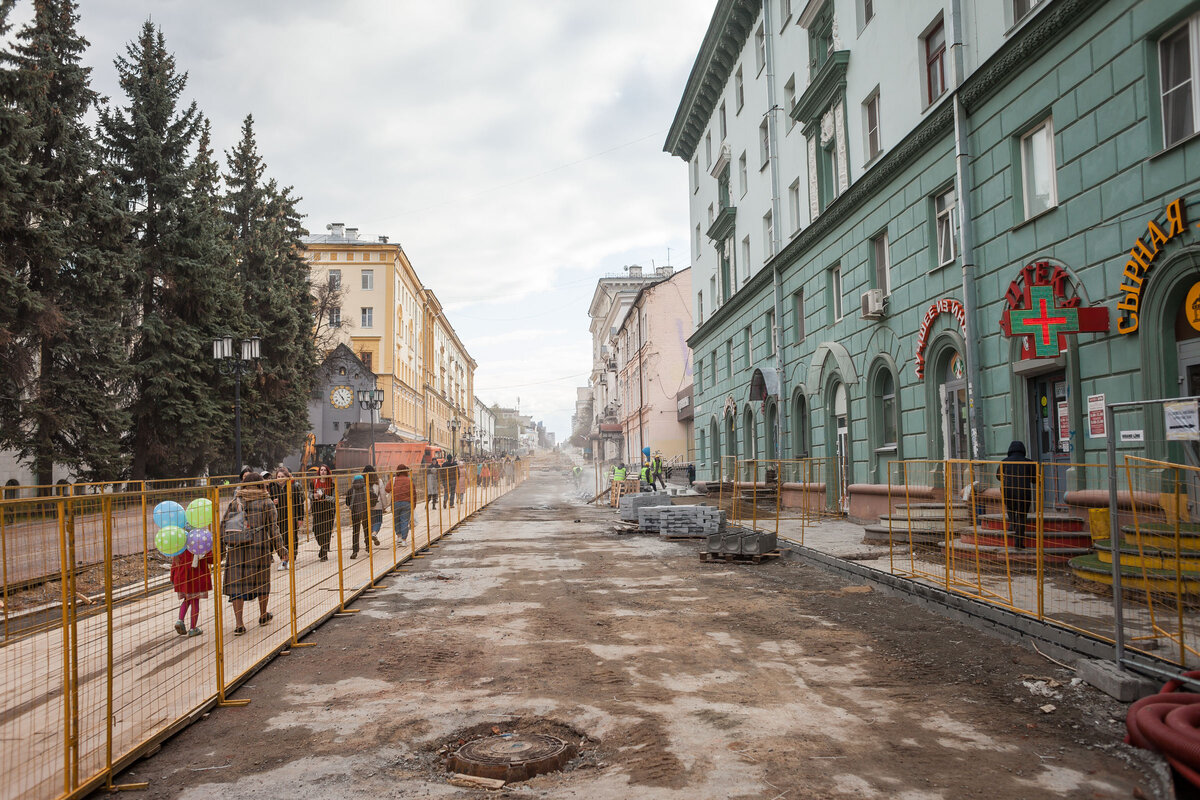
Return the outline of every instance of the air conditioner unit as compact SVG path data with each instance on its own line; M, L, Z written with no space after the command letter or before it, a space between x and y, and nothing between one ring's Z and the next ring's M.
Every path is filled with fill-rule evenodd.
M880 319L884 317L885 313L885 298L882 289L872 289L862 293L861 298L861 317L864 319Z

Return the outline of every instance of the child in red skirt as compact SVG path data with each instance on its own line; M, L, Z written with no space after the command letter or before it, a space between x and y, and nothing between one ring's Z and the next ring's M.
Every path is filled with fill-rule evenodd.
M213 561L211 552L199 558L189 551L185 550L173 558L170 573L172 583L182 602L179 611L179 617L174 626L176 632L180 635L197 636L203 633L198 627L199 607L200 599L207 596L213 587L211 575ZM191 614L191 627L189 631L185 626L185 617L190 607Z

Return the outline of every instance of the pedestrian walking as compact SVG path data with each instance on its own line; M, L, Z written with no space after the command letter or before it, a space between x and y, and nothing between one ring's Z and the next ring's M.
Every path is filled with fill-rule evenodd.
M427 468L425 477L426 497L432 504L432 508L437 509L440 492L440 471L442 464L442 459L436 456Z
M447 458L442 469L442 486L445 496L445 507L450 508L454 507L456 498L458 478L458 464L453 455Z
M213 586L211 573L213 565L213 559L211 551L202 557L195 555L186 549L173 558L170 571L170 579L177 594L182 601L174 628L179 635L197 636L202 634L202 630L198 627L200 599L207 597ZM185 626L185 617L190 609L190 629Z
M656 454L651 461L651 480L652 488L657 488L661 483L661 488L665 489L666 485L663 462L661 454Z
M331 471L327 464L322 464L318 467L317 475L310 483L309 488L313 533L319 548L318 557L319 561L327 561L336 515L336 491Z
M372 465L368 465L363 468L362 473L367 484L369 494L370 506L371 538L374 545L380 545L378 535L382 527L384 512L386 505L385 490L380 478Z
M247 472L222 520L226 563L222 590L232 601L236 624L234 635L241 635L246 632L243 617L244 601L257 599L260 613L259 624L266 625L274 616L267 611L270 592L270 573L271 553L277 553L282 560L287 556L278 522L278 513L264 482L268 476ZM227 526L235 507L244 514L244 530L235 535Z
M369 528L370 498L363 474L355 474L352 480L351 486L347 491L345 497L345 503L351 513L352 525L352 548L350 559L356 559L359 551L359 542L360 532L369 554L372 546Z
M1032 501L1036 476L1037 464L1028 459L1024 443L1015 439L1008 448L1007 456L999 465L996 473L1001 485L1004 504L1011 540L1017 549L1024 549L1029 545L1026 538L1027 518Z
M388 485L387 490L392 500L394 534L402 543L407 539L411 524L411 511L414 500L414 489L408 465L401 464L391 478Z
M268 489L271 499L275 503L280 527L285 534L285 542L289 543L288 552L292 558L298 551L298 532L302 526L305 517L304 492L287 467L280 463L274 473L275 480L269 484ZM279 566L279 571L287 571L289 556L285 556ZM289 502L291 509L289 516Z

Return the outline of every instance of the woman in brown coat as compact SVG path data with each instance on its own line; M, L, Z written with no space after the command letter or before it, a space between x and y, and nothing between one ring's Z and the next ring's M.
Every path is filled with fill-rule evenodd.
M226 511L225 520L235 504L240 502L245 513L246 529L253 534L249 544L224 546L227 560L223 576L223 592L231 599L236 620L235 635L244 635L243 608L245 600L257 599L260 611L259 623L264 626L274 617L267 610L270 591L271 553L277 552L282 560L287 558L287 552L280 534L277 509L260 475L251 472L244 475L234 500Z

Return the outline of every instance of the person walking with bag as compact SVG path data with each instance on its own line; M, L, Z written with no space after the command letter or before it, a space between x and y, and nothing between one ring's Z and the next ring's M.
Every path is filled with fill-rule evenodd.
M387 489L392 501L394 535L402 542L406 541L411 525L411 512L414 499L414 487L411 479L409 467L404 464L400 464L390 480Z
M352 551L349 559L356 559L359 551L359 542L360 530L369 554L372 546L370 537L369 524L370 498L363 475L358 474L353 476L351 486L345 496L345 502L350 511L352 520Z
M363 475L368 487L370 504L371 539L374 545L380 546L378 535L381 530L386 506L385 488L380 477L371 464L363 468Z
M222 548L226 555L226 564L223 576L223 592L232 602L236 624L234 636L246 633L243 617L244 601L257 599L260 613L259 624L266 625L274 616L267 611L270 592L271 572L270 568L272 552L278 553L281 559L286 559L287 553L280 533L277 510L263 481L264 476L251 472L246 472L238 488L234 499L227 508L222 521Z
M327 561L331 538L335 523L336 507L336 493L330 468L325 463L318 466L317 475L311 482L309 488L313 533L319 547L318 561Z

